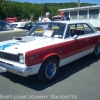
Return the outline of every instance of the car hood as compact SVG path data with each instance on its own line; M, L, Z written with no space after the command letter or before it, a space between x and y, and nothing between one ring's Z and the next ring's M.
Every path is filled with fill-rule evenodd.
M50 44L52 40L53 42L53 38L43 37L38 37L26 36L24 37L18 37L11 40L0 42L0 50L1 52L14 53L12 54L24 53L30 50L36 49L44 46L48 45L48 42Z

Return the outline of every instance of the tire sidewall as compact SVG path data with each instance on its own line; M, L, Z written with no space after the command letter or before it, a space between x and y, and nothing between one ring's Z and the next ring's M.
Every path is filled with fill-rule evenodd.
M97 44L94 50L93 55L96 57L100 55L100 51L98 54L97 51L98 47L99 49L100 44Z
M49 61L45 64L45 70L44 74L45 72L45 77L47 81L51 81L54 80L57 75L58 71L58 64L57 60L53 59ZM49 62L50 63L51 62L55 62L56 66L56 71L55 75L51 78L48 78L46 75L46 68Z
M38 75L39 75L38 78L39 80L45 83L47 83L53 81L57 76L59 68L59 63L56 59L52 58L48 58L50 59L45 60L40 69ZM54 62L56 65L56 71L55 75L51 78L48 78L46 75L46 69L47 65L51 62Z

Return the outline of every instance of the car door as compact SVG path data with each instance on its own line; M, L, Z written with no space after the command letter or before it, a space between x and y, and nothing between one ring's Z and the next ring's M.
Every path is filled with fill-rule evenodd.
M96 31L92 31L94 30L87 24L83 24L85 33L84 37L86 38L87 45L88 47L86 48L91 50L92 53L95 47L98 42L99 36L98 38L99 33L98 35Z
M65 49L66 47L66 63L68 63L80 58L88 54L88 49L89 45L88 41L89 43L89 37L85 37L85 33L83 24L71 24L68 26L70 31L69 30L70 34L70 37L68 37L65 39L66 45ZM69 34L67 30L66 34Z

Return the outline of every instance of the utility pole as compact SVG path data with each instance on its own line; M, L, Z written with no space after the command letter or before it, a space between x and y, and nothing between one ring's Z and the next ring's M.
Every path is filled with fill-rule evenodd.
M78 0L78 7L80 7L80 0Z

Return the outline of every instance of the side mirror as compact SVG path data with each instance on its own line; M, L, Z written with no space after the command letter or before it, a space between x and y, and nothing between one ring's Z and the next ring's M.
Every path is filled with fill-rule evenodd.
M74 35L73 38L74 39L76 40L78 37L78 35Z

